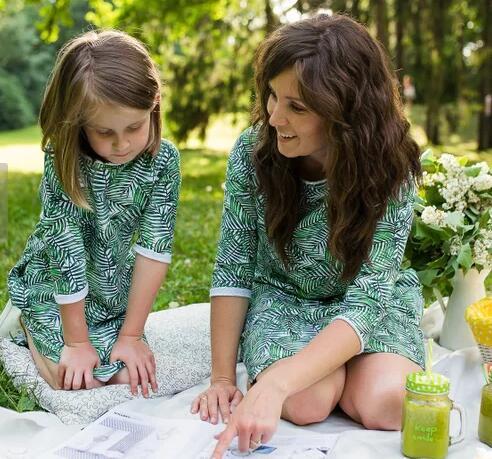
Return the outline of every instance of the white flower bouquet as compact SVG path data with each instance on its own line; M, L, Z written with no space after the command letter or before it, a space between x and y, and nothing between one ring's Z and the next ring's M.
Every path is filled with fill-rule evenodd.
M471 267L480 271L492 268L492 176L488 165L484 162L469 164L467 158L444 154L438 158L434 157L431 151L427 150L421 157L423 169L423 181L415 205L416 214L406 252L407 263L415 269L424 287L424 295L428 301L433 297L433 290L437 289L442 295L449 295L451 291L451 281L459 269L466 273Z

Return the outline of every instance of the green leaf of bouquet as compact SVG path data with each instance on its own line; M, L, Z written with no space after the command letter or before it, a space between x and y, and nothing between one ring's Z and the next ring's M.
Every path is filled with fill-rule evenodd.
M432 269L445 268L450 258L448 254L443 254L441 257L429 263L428 262L428 267Z
M436 159L431 149L427 149L421 154L420 158L421 162L425 160L428 161L435 162L436 160Z
M445 240L454 235L454 233L451 229L447 228L442 228L435 225L429 225L425 223L419 218L416 220L414 237L418 239L429 239L435 243L440 243L440 241Z
M464 211L464 213L470 220L474 221L477 217L481 215L481 213L477 208L472 206L468 206Z
M420 281L424 286L431 287L436 278L438 271L437 269L428 269L417 272Z
M457 160L460 166L465 167L469 160L466 156L461 156L457 158Z
M453 211L455 212L448 212L446 216L445 220L448 225L452 227L459 227L459 226L463 227L464 225L464 218L462 213L457 211Z
M444 203L445 201L443 197L440 194L437 188L438 187L432 186L434 187L429 187L425 189L425 197L427 205L433 205L437 207Z
M474 166L469 166L464 168L464 174L470 177L477 177L481 171L481 167L476 165L472 165Z
M437 172L438 168L436 161L431 149L427 149L427 150L423 152L420 158L421 165L423 170L429 173L432 173Z
M490 209L487 211L483 212L480 216L478 220L480 227L485 227L490 220L491 216Z
M470 269L473 263L472 251L469 243L467 243L462 246L460 251L457 257L457 261L459 265L467 270Z
M437 165L433 162L425 160L423 161L421 161L422 169L427 172L431 174L437 172L438 170Z

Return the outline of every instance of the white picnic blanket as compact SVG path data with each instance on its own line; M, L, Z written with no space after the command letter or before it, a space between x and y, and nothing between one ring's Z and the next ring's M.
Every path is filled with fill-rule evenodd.
M477 431L480 396L483 380L478 349L472 348L451 352L434 344L433 353L435 370L449 377L451 381L451 398L462 405L466 410L467 425L465 439L462 443L449 447L448 459L489 459L492 455L492 449L478 441ZM339 437L330 455L330 459L385 459L400 458L400 432L367 431L339 412L335 412L325 422L305 427L296 427L286 421L281 421L278 432L285 435L307 431L312 431L320 433L338 433ZM1 410L0 417L0 457L8 451L22 451L25 458L34 458L44 451L59 444L72 435L77 426L65 426L54 415L46 413L34 413L18 414L8 411L8 418L4 414L8 410ZM136 399L123 403L126 408L149 415L163 418L196 419L189 411L191 400L208 385L208 378L200 383L168 399L156 399L150 400ZM427 311L423 324L427 335L432 333L434 327L440 328L439 310L435 307ZM246 374L243 364L238 364L238 380L241 388L245 390ZM451 421L451 433L455 434L457 427L457 418L453 415ZM31 440L26 444L26 437Z

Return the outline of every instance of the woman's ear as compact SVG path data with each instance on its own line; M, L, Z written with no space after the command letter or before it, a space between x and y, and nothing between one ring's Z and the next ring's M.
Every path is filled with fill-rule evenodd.
M152 112L159 103L160 105L161 99L161 95L159 91L156 95L155 99L154 100L154 104L152 108Z

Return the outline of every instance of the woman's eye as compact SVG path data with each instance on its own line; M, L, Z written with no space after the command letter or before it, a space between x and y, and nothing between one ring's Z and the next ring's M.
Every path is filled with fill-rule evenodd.
M96 131L98 135L103 136L109 136L111 132L112 131Z
M298 113L302 113L308 111L305 108L295 104L291 104L291 107L294 112Z
M132 126L127 129L131 132L136 131L142 127L142 125L137 125L139 126Z

